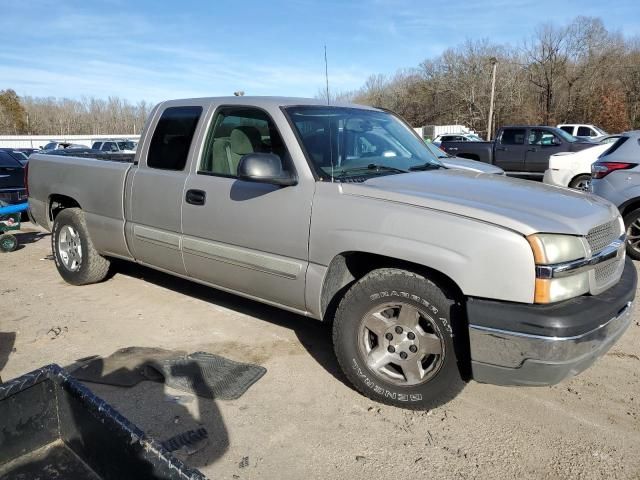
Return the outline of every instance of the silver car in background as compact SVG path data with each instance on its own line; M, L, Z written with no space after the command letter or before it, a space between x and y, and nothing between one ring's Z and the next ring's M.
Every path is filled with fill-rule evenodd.
M599 156L598 160L592 166L592 192L614 203L618 208L624 220L627 238L627 252L634 260L640 260L640 130L625 133L607 150Z

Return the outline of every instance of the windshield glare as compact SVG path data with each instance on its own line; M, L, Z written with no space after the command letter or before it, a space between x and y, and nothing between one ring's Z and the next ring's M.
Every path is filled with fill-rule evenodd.
M361 176L397 173L421 166L437 168L443 166L429 149L405 124L389 113L355 108L339 107L305 106L303 107L290 107L286 110L309 158L319 175L326 179L344 178L350 176Z

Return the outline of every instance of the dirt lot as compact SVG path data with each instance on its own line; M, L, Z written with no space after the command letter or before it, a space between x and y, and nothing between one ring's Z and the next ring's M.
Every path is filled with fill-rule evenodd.
M2 314L0 332L16 332L15 344L1 375L6 380L53 361L63 366L90 355L107 355L124 346L146 346L217 353L233 359L261 364L269 371L237 401L208 401L146 381L131 389L89 385L142 428L161 440L203 424L211 436L205 448L191 455L180 456L212 478L269 479L326 478L373 479L386 478L640 478L640 317L636 312L633 325L614 348L591 368L575 379L550 388L509 388L470 383L458 398L443 407L427 412L412 412L375 404L349 388L336 368L327 329L316 322L133 265L120 265L115 276L103 284L81 287L71 287L60 279L50 258L50 239L33 228L25 228L22 250L0 256Z

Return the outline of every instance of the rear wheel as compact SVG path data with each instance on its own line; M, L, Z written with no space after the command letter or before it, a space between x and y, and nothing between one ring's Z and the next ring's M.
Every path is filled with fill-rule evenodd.
M640 260L640 209L636 209L625 215L624 220L626 231L626 250L628 255L635 260Z
M591 183L591 176L586 174L576 176L570 183L568 187L583 191L589 191Z
M55 219L51 237L54 260L59 273L66 282L75 285L82 285L100 282L107 276L109 270L110 262L96 251L89 236L83 212L78 208L68 208L59 213Z
M427 278L405 270L385 268L373 271L354 284L341 301L337 311L333 329L334 346L339 363L346 376L357 390L373 400L403 408L418 409L428 409L442 404L454 397L465 386L459 371L451 321L454 301L445 294L443 290Z

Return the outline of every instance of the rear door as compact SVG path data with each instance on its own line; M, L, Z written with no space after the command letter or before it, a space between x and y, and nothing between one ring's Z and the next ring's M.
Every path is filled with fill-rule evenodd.
M0 189L13 188L24 188L24 169L21 163L19 162L6 152L0 150Z
M528 147L526 143L526 128L522 127L504 128L495 143L494 152L494 164L509 172L524 172L525 154Z
M237 167L242 156L254 152L272 153L280 157L285 170L295 171L289 150L283 140L282 130L289 128L280 109L265 110L248 106L220 106L212 116L199 160L190 173L185 186L182 205L184 262L189 276L211 284L299 310L305 310L304 290L308 256L308 239L312 200L315 183L307 179L298 179L298 185L284 187L261 183L242 181L237 178Z
M194 138L204 111L201 105L161 106L148 130L147 137L152 135L150 141L146 140L129 188L125 195L127 202L127 239L134 258L142 263L180 274L186 274L181 251L181 205L189 158L194 147Z
M527 141L528 145L525 160L525 168L527 172L535 174L543 174L549 167L549 157L554 154L566 150L561 139L549 130L537 128L530 128Z

